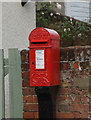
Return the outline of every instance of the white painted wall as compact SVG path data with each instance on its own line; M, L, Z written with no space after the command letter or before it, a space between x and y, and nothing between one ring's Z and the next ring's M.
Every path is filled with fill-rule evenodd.
M24 7L22 7L20 2L3 2L1 6L2 8L2 21L0 19L0 23L1 21L2 23L2 39L0 35L0 43L2 43L2 48L6 49L5 50L5 54L7 55L7 49L10 48L16 48L23 49L28 47L28 38L29 34L33 28L34 29L36 27L35 18L35 4L32 2L27 3Z
M0 48L2 48L2 3L0 1Z

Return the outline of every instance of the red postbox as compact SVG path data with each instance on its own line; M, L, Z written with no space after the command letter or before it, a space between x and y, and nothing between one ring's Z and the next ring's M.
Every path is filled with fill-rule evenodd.
M55 31L50 29L40 27L35 29L30 33L29 38L29 50L30 48L29 52L30 68L30 86L51 86L60 85L60 38L59 34Z

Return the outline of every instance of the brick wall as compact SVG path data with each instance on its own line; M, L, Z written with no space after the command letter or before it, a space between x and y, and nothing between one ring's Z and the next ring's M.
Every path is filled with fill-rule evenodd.
M90 46L86 46L84 47L80 46L78 47L77 46L73 47L61 48L61 84L58 89L57 91L56 102L56 118L88 118L91 116L90 113L90 90L90 73L90 63L89 61L91 48ZM29 51L27 50L22 50L21 53L21 59L22 65L21 63L22 72L22 76L23 80L22 84L23 88L23 100L24 104L23 111L23 117L26 118L38 118L38 104L37 97L34 90L34 87L30 87L29 84Z

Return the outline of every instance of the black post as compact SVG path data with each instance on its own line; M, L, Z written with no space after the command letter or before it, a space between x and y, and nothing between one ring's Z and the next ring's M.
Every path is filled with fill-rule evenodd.
M38 99L39 107L39 120L48 119L53 120L53 115L54 117L53 113L54 114L56 102L55 104L54 100L55 102L55 97L52 97L56 95L55 94L53 91L53 87L35 87L35 91L37 95Z

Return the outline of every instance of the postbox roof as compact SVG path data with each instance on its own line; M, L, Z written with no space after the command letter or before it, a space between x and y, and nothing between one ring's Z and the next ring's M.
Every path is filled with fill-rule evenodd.
M60 37L58 33L54 30L46 28L45 28L40 27L36 28L31 32L29 36L29 40L32 41L32 40L35 41L36 39L36 43L38 41L43 41L41 40L46 41L48 41L50 39L55 39L60 40Z

